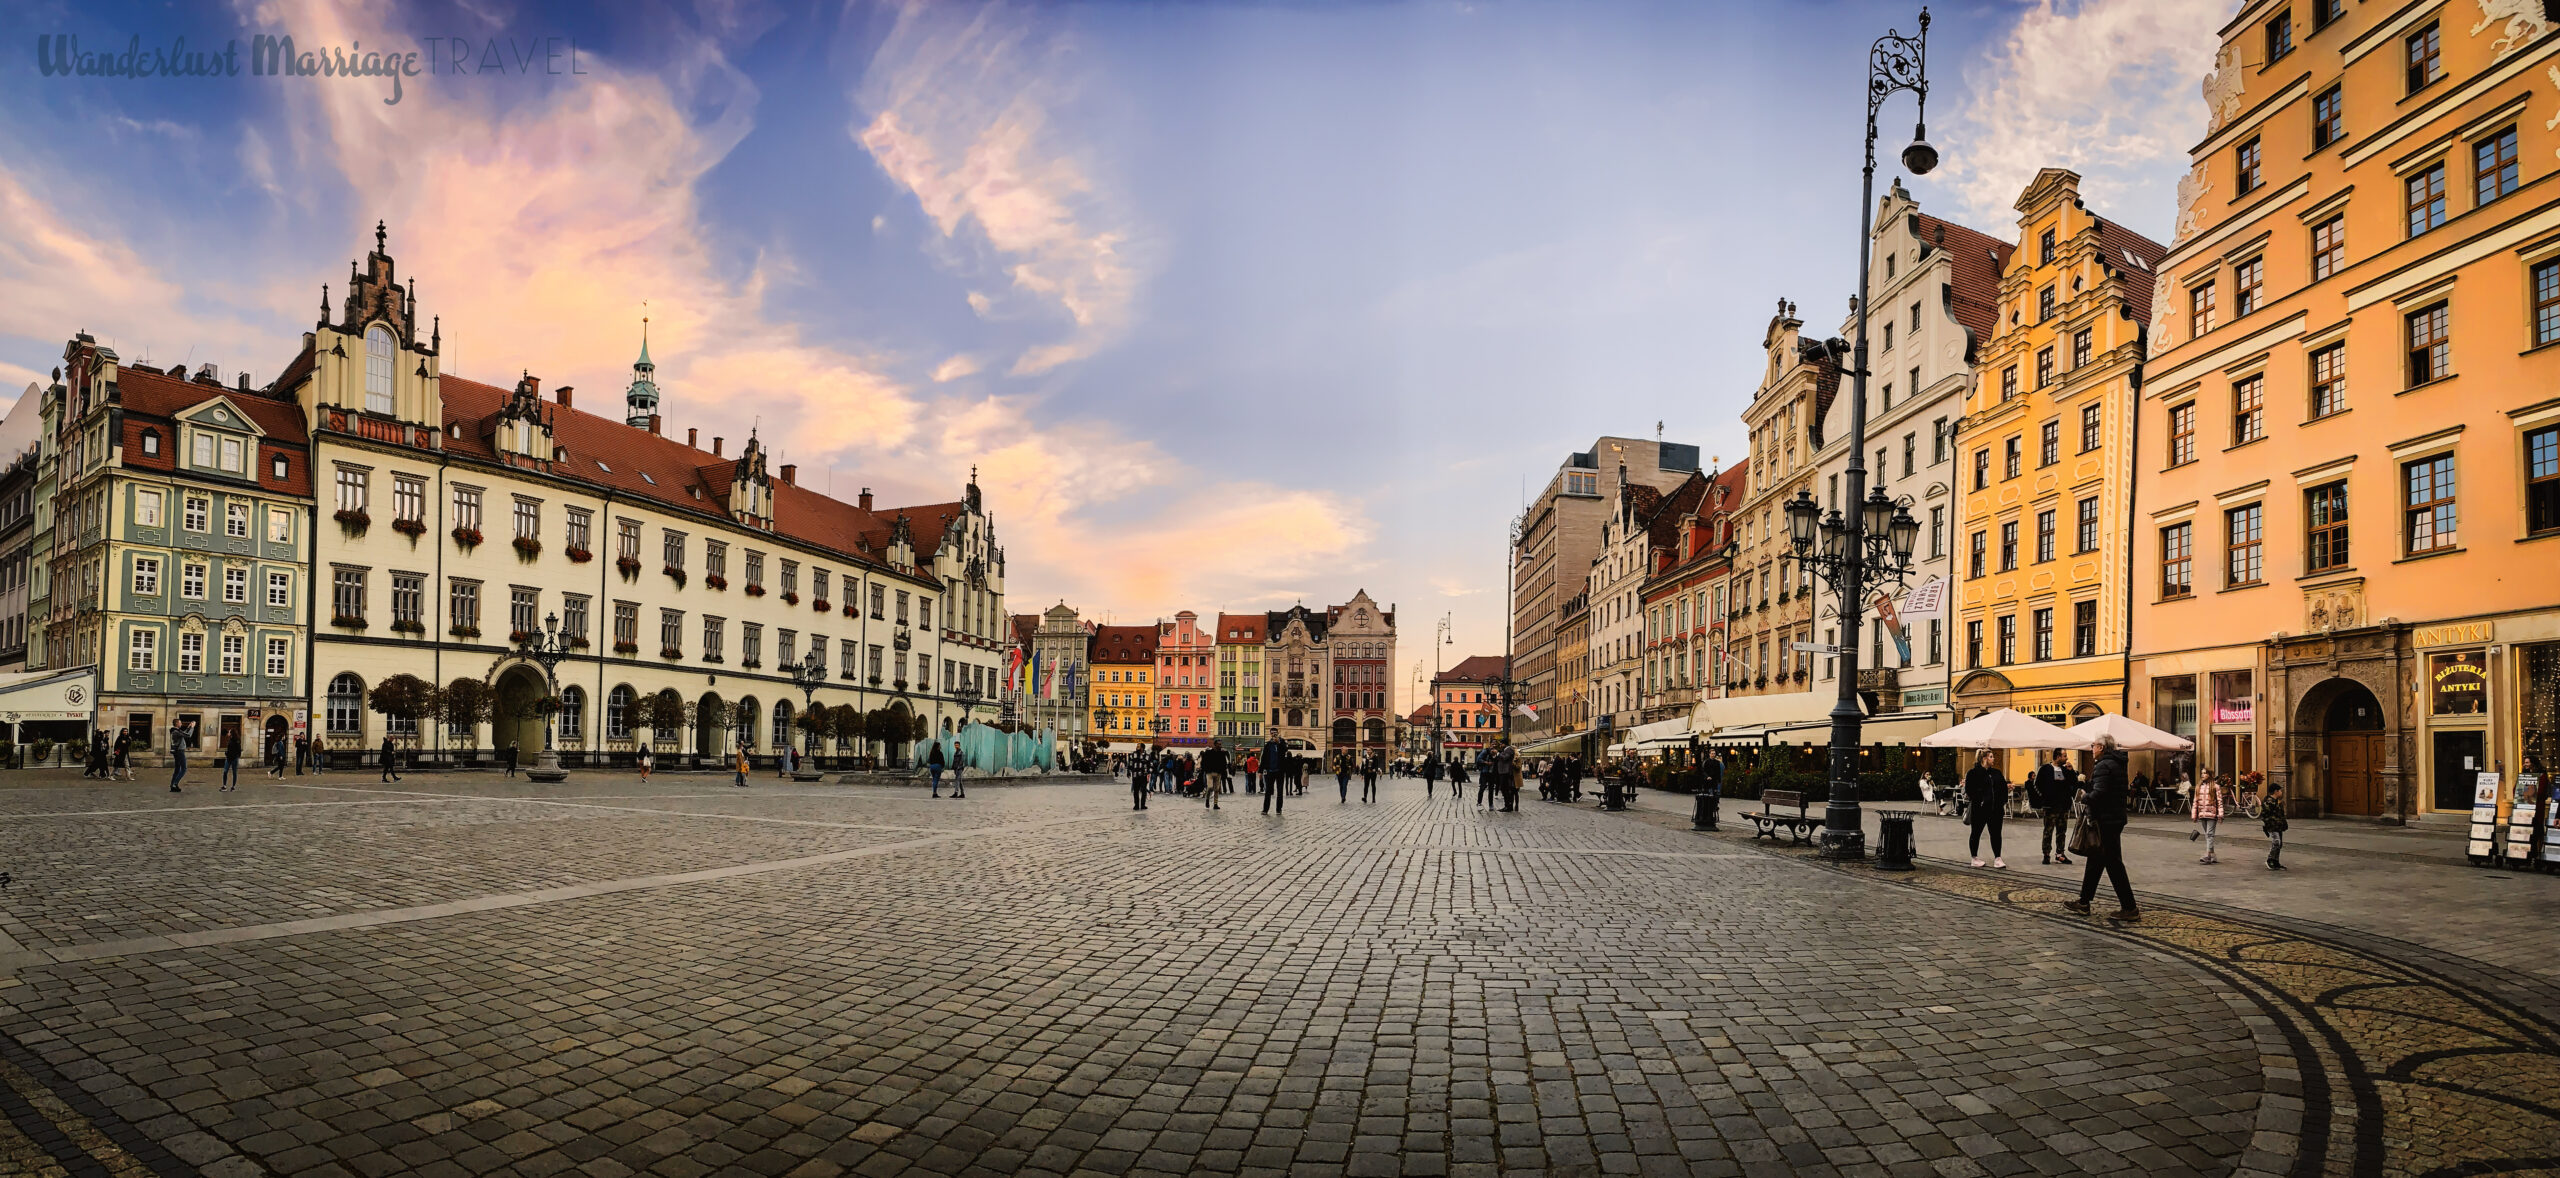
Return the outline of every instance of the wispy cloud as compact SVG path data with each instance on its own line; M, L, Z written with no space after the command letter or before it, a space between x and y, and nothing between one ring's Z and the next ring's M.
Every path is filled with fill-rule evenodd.
M2218 29L2234 7L2232 0L2039 0L1965 72L1971 100L1958 112L1947 134L1948 170L1942 185L1953 190L1969 223L1994 233L2014 224L2016 197L2042 167L2067 167L2083 174L2083 192L2136 227L2166 241L2176 179L2188 170L2187 150L2203 131L2206 113L2200 82L2213 68Z
M1131 255L1132 235L1092 177L1092 168L1050 125L1051 109L1071 87L1055 66L1069 51L1056 37L1036 31L1029 15L1001 5L968 8L916 3L903 9L872 59L855 101L865 119L851 134L892 180L913 194L931 223L977 267L997 273L1032 304L1065 313L1068 338L1027 348L1010 367L1015 375L1038 374L1092 354L1123 334L1142 275ZM970 303L982 316L996 308L975 292Z

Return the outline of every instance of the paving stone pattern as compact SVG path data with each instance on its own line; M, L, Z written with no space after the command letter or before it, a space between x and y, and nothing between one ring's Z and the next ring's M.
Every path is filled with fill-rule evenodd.
M1312 792L1269 820L1241 793L1216 813L1170 798L1132 815L1124 786L975 787L966 803L872 789L774 786L702 798L704 778L578 782L548 792L481 779L418 775L415 799L257 785L227 796L91 789L10 793L0 860L22 878L0 901L26 951L81 945L98 959L25 963L0 993L0 1029L103 1113L205 1174L1415 1173L1962 1175L2233 1172L2263 1134L2270 1069L2245 1001L2191 959L1956 896L1893 887L1584 808L1487 815L1396 781L1368 808ZM867 856L672 886L180 948L119 948L119 938L365 911L696 868L769 863L855 846Z

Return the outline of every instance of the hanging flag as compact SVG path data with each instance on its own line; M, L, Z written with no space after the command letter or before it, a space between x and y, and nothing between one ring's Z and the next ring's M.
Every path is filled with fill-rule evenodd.
M1903 611L1915 615L1928 615L1940 612L1944 606L1949 583L1944 577L1933 577L1907 594L1902 607Z
M1905 627L1888 594L1879 592L1874 599L1874 605L1881 625L1894 642L1901 657L1901 661L1907 665L1910 661L1910 645Z
M1021 646L1015 646L1009 651L1006 675L1008 686L1018 693L1021 691L1022 669L1025 659L1025 651Z
M1538 718L1538 713L1534 705L1525 703L1515 705L1514 712L1521 717L1534 721Z

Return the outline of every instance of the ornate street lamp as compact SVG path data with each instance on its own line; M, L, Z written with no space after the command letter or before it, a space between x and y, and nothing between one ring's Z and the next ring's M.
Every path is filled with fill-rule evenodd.
M827 681L827 671L822 652L814 643L801 660L787 665L787 670L793 682L804 694L803 717L814 711L814 691ZM795 780L818 780L821 775L815 771L816 735L813 727L804 737L804 765L794 776Z
M570 774L560 764L553 742L558 694L555 671L558 664L569 656L567 641L559 634L557 613L545 615L542 632L527 635L519 644L517 654L541 666L545 674L547 700L554 710L544 717L543 747L534 766L526 775L533 781L547 783L564 782Z
M1857 696L1859 627L1868 587L1889 582L1899 585L1910 571L1910 548L1918 530L1906 511L1878 489L1870 492L1865 465L1873 199L1877 118L1882 105L1897 91L1912 91L1921 107L1911 142L1900 154L1904 168L1914 175L1925 175L1939 164L1939 152L1925 140L1926 37L1931 18L1925 8L1920 13L1918 35L1906 37L1893 28L1872 44L1869 59L1858 252L1854 339L1850 352L1851 397L1845 489L1851 510L1823 519L1808 492L1786 505L1795 560L1821 577L1835 591L1840 616L1838 694L1831 716L1830 789L1820 853L1829 859L1864 859L1865 846L1857 782L1863 712ZM1813 551L1819 531L1820 554Z

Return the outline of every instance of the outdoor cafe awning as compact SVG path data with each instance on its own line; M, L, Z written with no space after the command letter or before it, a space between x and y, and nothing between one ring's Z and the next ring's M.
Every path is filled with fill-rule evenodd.
M1923 739L1947 726L1949 718L1945 712L1927 711L1867 716L1862 722L1860 740L1861 745L1919 745ZM1767 730L1767 741L1776 744L1804 744L1827 745L1830 738L1830 725L1827 717L1820 721L1774 726Z
M1637 726L1626 732L1625 742L1641 750L1659 749L1685 745L1691 734L1691 717L1684 716Z
M0 674L0 721L86 721L92 718L96 697L93 671L88 668L65 672L28 672Z
M1555 736L1521 746L1517 750L1521 756L1555 756L1580 752L1584 741L1590 733L1584 732L1575 732Z

